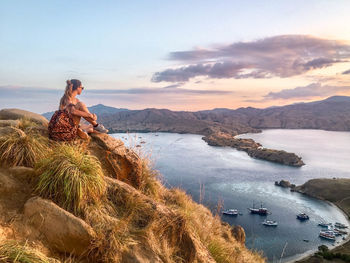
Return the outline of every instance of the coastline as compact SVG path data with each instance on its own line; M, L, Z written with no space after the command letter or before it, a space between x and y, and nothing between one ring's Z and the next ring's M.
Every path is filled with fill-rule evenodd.
M299 193L325 202L329 204L334 207L338 208L344 216L346 218L348 226L350 227L350 217L347 213L343 208L334 203L319 197L295 190ZM298 263L298 262L302 263L302 261L312 257L318 250L316 248L315 250L311 250L301 254L295 258L291 259L283 263ZM345 244L350 242L350 233L348 233L344 241L342 238L341 241L333 243L335 245L333 245L329 247L330 251L331 251Z
M311 249L303 253L292 255L291 257L287 258L286 258L284 262L294 262L305 259L311 256L316 252L317 252L317 246L315 249ZM340 221L349 224L349 217L343 209L339 206L332 202L328 201L321 197L317 197L303 193L301 193L313 198L314 198L318 200L324 201L331 205L341 210L341 214L345 216L345 218L340 219L345 221ZM332 242L328 244L331 250L335 249L345 244L349 241L349 237L347 234L346 239L346 240L339 239L336 241L340 243L338 243L334 242L334 246ZM318 232L316 237L318 238Z

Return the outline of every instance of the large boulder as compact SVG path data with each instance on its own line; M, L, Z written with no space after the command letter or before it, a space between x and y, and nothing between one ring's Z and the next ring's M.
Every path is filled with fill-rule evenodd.
M15 193L16 192L21 190L21 185L16 181L17 180L7 173L1 172L0 170L0 197L5 194Z
M0 120L17 120L23 118L25 118L42 125L48 125L48 120L44 117L42 115L27 111L19 109L3 109L1 110L0 111Z
M96 235L93 229L85 222L81 219L76 217L72 214L59 207L51 201L43 199L39 197L34 197L29 199L24 206L24 220L26 224L30 228L35 232L42 236L44 236L49 246L61 252L67 253L71 253L75 255L81 255L86 252L94 239Z
M139 156L133 151L125 147L123 142L108 135L109 134L94 133L91 135L93 139L89 146L89 150L95 155L96 155L101 162L104 169L110 177L118 179L131 185L138 189L141 183L142 171L142 162Z

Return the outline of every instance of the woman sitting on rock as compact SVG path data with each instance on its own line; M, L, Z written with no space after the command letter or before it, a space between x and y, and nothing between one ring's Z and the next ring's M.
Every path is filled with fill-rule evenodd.
M60 101L59 110L55 112L50 121L49 126L49 134L50 138L55 140L62 141L69 141L74 139L77 135L81 138L88 139L87 133L95 132L106 133L109 131L101 124L97 123L97 118L96 114L91 114L85 104L77 99L76 96L81 94L84 88L79 80L75 79L71 80L67 80L67 85L63 96ZM80 125L81 116L92 125Z

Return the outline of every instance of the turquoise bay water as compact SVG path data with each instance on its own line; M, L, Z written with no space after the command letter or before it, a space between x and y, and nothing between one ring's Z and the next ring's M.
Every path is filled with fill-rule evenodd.
M312 178L326 178L341 177L350 178L350 133L313 130L266 130L259 134L246 134L239 137L252 138L266 147L294 152L302 157L306 165L300 168L289 167L260 160L253 159L243 152L227 147L213 147L206 144L199 135L163 133L133 134L125 134L121 133L113 135L131 146L141 145L138 149L150 156L154 163L155 168L162 173L164 182L169 187L180 187L193 197L194 201L199 201L200 189L202 184L204 196L203 203L214 211L218 202L223 202L225 209L236 208L243 214L236 217L221 216L223 220L234 225L241 225L245 230L247 237L246 244L249 248L261 250L270 262L279 262L282 256L282 262L290 260L308 251L317 249L320 244L333 245L333 243L322 240L317 236L321 228L316 225L320 221L348 223L346 219L340 210L327 203L301 195L279 187L274 186L274 182L284 179L296 184L301 184ZM279 225L275 228L265 227L260 223L267 217L250 214L247 208L255 204L259 206L261 202L273 213L266 218L278 221ZM305 212L310 216L310 220L306 222L301 222L296 219L296 213ZM336 242L340 241L339 237Z

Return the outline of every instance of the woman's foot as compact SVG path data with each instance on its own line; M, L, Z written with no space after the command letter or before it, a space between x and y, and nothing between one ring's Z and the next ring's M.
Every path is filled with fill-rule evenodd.
M93 127L94 131L96 131L102 133L108 133L109 130L105 128L102 124L96 124L98 125Z

